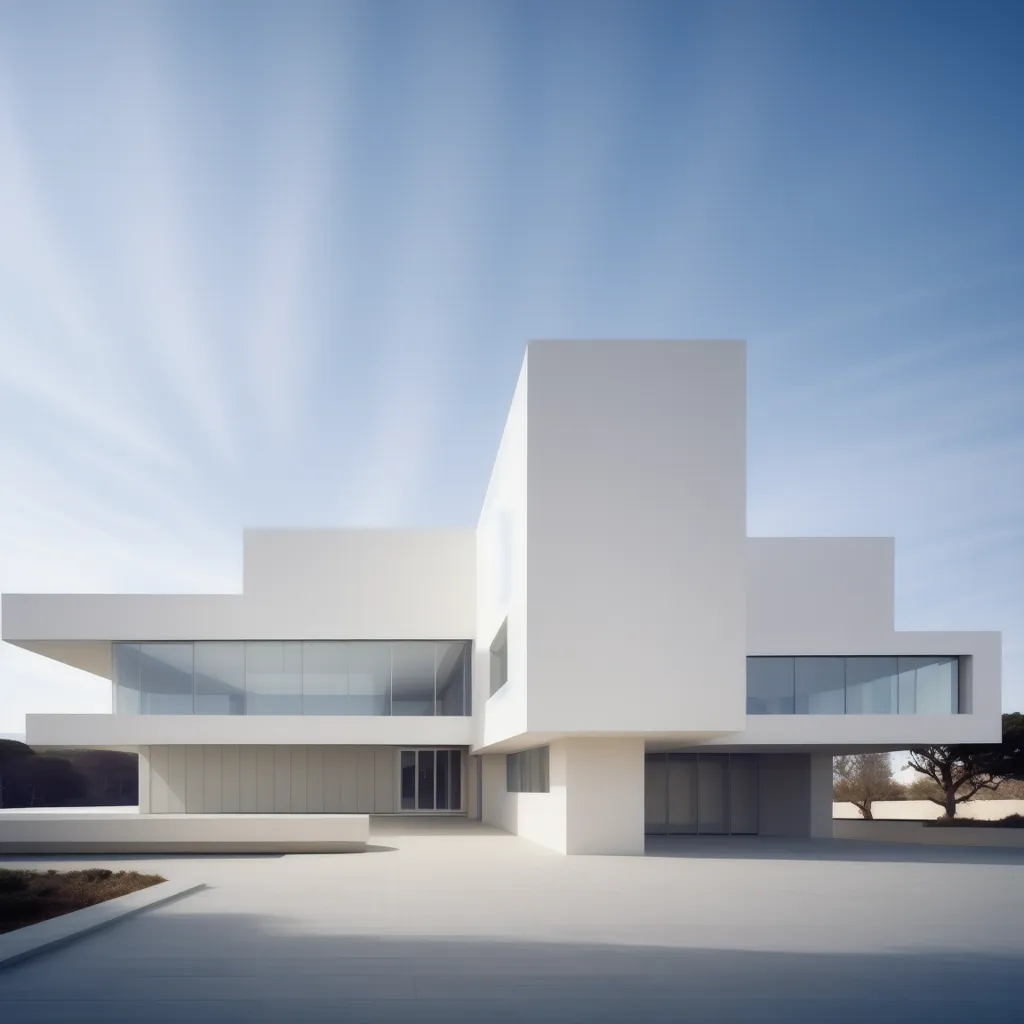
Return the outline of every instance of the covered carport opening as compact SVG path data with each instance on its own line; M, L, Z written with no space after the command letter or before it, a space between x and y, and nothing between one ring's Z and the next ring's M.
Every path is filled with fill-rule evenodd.
M832 807L831 753L796 752L774 753L749 751L689 750L647 750L645 754L645 833L649 836L750 835L830 838Z

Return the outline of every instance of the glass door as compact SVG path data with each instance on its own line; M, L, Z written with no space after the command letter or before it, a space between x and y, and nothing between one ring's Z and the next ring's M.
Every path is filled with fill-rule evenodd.
M462 771L461 749L407 749L399 751L399 809L404 812L462 811L461 779Z
M418 750L417 755L417 798L416 809L422 811L431 811L435 809L435 750Z

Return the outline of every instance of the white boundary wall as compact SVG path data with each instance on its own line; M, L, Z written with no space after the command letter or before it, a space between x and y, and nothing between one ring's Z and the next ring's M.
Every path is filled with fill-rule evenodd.
M910 801L879 801L872 805L872 817L877 820L933 820L944 816L944 809L928 800ZM957 817L993 821L1015 814L1024 815L1024 800L1019 799L974 800L957 806ZM836 801L833 805L833 819L862 819L861 812L851 803Z

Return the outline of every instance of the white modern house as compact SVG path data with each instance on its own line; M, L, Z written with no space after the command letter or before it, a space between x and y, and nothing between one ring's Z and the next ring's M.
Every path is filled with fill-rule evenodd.
M101 715L29 715L29 744L130 748L140 752L140 812L151 817L276 815L279 828L317 814L467 814L564 853L639 854L649 834L728 834L827 837L832 829L831 757L838 752L1000 740L1000 634L992 632L899 632L894 629L894 542L886 538L750 538L746 529L746 346L737 342L540 343L529 345L477 525L457 531L247 530L242 592L228 595L4 595L3 640L112 681L113 712Z

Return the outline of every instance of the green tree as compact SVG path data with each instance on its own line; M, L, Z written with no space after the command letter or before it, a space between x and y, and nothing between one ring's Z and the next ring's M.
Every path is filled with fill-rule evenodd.
M937 791L927 791L921 795L943 807L947 818L954 818L957 806L986 790L993 791L1006 779L1024 779L1024 715L1018 712L1002 715L1003 741L998 744L937 746L911 749L907 766L935 784Z
M864 819L872 820L872 804L877 801L898 799L902 790L893 777L889 753L862 753L841 755L833 759L834 800L853 803L860 811Z

